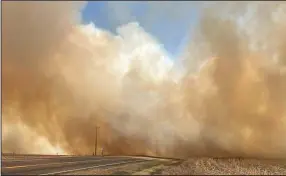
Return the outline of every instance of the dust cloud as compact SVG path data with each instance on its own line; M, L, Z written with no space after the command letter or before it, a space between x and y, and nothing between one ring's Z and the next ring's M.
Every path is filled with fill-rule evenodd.
M133 154L156 155L172 157L209 156L279 157L285 157L286 151L286 38L285 32L286 2L249 2L203 3L199 7L201 11L201 18L191 41L180 58L172 60L156 40L135 22L118 27L116 35L90 24L81 24L80 12L86 3L81 2L10 2L4 1L2 6L2 102L3 152L30 153L42 153L93 154L96 130L98 126L98 144L107 154ZM185 68L177 67L180 61Z

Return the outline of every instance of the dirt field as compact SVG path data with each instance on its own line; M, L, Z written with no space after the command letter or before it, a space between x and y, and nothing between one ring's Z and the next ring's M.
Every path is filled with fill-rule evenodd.
M213 158L192 158L178 164L174 166L171 166L163 170L160 174L173 175L184 175L188 174L195 175L207 174L211 175L216 174L225 174L230 175L234 174L263 175L286 175L286 160L270 160L244 159L240 159L234 158L236 159L223 158L219 159Z

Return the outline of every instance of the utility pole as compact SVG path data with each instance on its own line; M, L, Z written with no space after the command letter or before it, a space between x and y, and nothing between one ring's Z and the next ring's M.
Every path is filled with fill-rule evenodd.
M97 150L98 136L98 131L99 127L97 126L96 125L96 130L95 143L95 144L94 148L95 146L94 151L95 157L97 154Z
M155 143L155 156L157 156L157 152L158 142L156 138Z

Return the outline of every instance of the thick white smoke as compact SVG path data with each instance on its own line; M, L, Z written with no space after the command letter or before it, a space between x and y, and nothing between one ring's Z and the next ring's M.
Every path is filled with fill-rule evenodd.
M285 74L285 36L282 31L286 28L282 21L285 17L285 3L258 3L234 2L223 4L204 3L197 8L202 8L202 17L192 42L186 49L184 57L179 59L185 62L182 69L172 59L154 37L144 31L138 22L131 22L117 28L117 34L113 34L97 27L93 24L82 25L78 17L84 4L72 2L7 2L3 2L3 69L2 73L3 85L3 152L36 152L48 153L52 151L49 146L60 148L66 153L89 154L93 152L96 125L100 127L99 134L99 145L111 154L142 154L184 157L196 155L212 155L227 156L234 155L247 156L284 157L286 140L282 140L286 129L284 124L286 99L285 94L286 79ZM41 151L29 136L36 136L47 139L46 150ZM10 127L14 124L21 124L30 130L16 130ZM11 140L20 133L27 136L27 140ZM14 148L15 142L22 147Z

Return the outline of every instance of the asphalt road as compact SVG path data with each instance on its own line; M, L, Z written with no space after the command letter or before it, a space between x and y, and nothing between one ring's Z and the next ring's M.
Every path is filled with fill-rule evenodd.
M10 157L2 157L2 175L50 175L67 173L86 169L99 168L103 168L112 167L125 164L137 162L141 162L148 161L148 159L144 158L131 157L125 156L103 156L105 157L97 156L40 156L34 157L36 156L18 156L14 157L8 156Z

